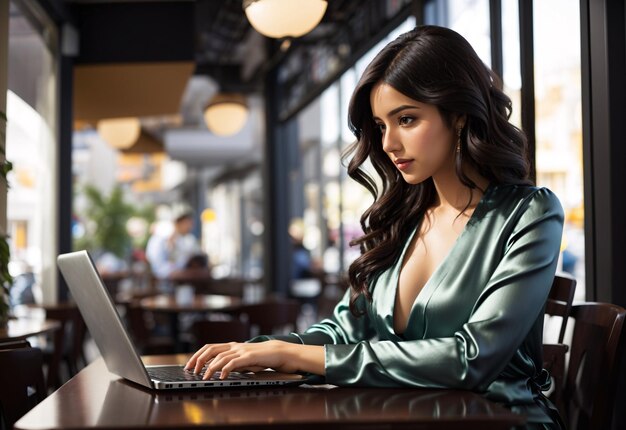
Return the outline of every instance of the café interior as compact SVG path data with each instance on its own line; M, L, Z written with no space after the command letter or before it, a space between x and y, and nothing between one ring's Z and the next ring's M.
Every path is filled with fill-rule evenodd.
M532 183L553 190L564 210L564 228L556 273L544 311L542 355L553 385L544 393L557 408L567 429L622 429L626 423L626 334L626 289L619 269L625 267L626 121L626 5L610 0L225 0L0 0L0 141L3 178L0 182L0 282L0 429L127 428L322 428L527 428L529 418L474 392L454 389L337 387L315 379L293 386L159 390L139 386L111 367L110 343L100 343L98 326L108 323L86 314L57 263L58 255L87 250L119 335L143 364L182 364L205 343L243 342L257 335L299 333L331 314L349 287L348 268L362 251L351 242L363 234L361 216L373 202L371 194L347 175L345 151L356 139L348 124L348 104L363 70L386 44L420 24L443 26L460 33L501 80L504 93L513 101L510 122L526 133ZM178 269L162 273L156 249L181 228L194 254Z

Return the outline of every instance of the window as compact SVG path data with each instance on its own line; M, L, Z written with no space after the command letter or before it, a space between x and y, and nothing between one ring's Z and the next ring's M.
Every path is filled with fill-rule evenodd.
M8 178L10 185L7 197L7 212L8 230L12 237L11 250L11 268L14 276L28 271L33 273L43 295L43 301L53 301L56 296L56 256L58 247L57 222L57 140L57 107L58 89L56 56L56 28L52 22L37 22L29 17L37 16L44 20L44 15L31 13L27 14L14 3L10 3L9 30L7 115L6 156L13 163L13 169ZM20 7L37 7L29 3L20 2Z
M566 0L534 1L534 32L536 135L536 157L537 185L549 187L559 197L565 212L565 224L562 248L561 269L574 275L577 280L576 300L585 300L584 235L583 225L584 215L583 186L581 77L580 43L581 39L579 5Z

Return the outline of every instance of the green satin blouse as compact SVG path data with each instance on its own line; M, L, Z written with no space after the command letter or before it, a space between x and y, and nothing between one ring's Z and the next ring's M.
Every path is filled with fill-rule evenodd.
M393 314L399 274L405 251L416 229L403 245L403 252L395 264L379 276L370 288L373 301L365 304L368 315L356 319L349 311L349 290L337 306L332 316L310 327L305 333L257 338L256 341L271 338L325 346L326 383L338 385L381 387L403 386L466 389L485 393L489 399L513 406L533 405L541 387L546 388L550 378L542 367L542 352L543 310L555 273L562 236L563 210L556 196L548 189L528 186L490 185L449 253L419 293L412 307L405 332L401 335L394 333Z

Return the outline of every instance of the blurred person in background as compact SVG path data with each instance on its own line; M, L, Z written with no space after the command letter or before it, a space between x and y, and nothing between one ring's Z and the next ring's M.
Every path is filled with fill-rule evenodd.
M194 225L192 209L186 205L173 206L172 213L173 229L170 234L164 234L158 230L154 232L148 241L146 249L146 256L153 274L160 282L160 288L166 290L172 287L168 280L175 272L191 268L208 267L207 257L202 251L196 237L191 233Z
M304 236L304 222L300 219L294 219L291 222L288 230L292 245L292 280L309 278L313 276L313 262L311 252L305 247L303 242Z

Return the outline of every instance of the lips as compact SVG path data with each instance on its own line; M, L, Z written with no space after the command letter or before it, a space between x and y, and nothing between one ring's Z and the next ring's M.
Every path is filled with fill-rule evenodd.
M399 170L404 170L408 168L410 164L413 160L409 159L395 159L394 162Z

